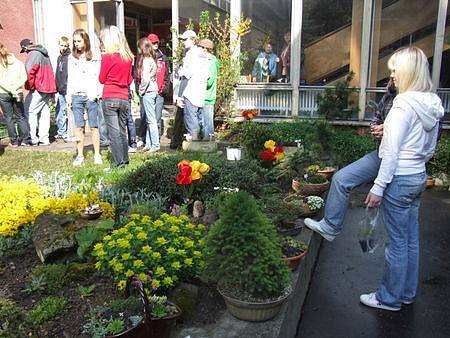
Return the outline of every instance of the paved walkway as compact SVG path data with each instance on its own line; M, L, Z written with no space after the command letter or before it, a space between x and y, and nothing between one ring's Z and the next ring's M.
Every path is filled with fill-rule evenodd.
M347 214L343 233L332 242L323 242L304 308L304 312L298 328L298 338L303 337L343 337L347 338L356 337L434 337L450 337L450 192L428 190L424 193L421 209L421 265L419 290L417 299L415 304L404 307L401 311L396 313L368 308L359 303L359 295L376 289L381 278L384 264L383 250L379 250L372 255L362 253L357 240L358 222L362 219L364 210L360 208L351 208ZM359 192L360 200L366 192Z

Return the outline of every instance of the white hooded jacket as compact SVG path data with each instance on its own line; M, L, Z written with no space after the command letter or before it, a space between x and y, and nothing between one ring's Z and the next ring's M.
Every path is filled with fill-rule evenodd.
M397 95L394 100L393 105L384 123L383 136L379 151L379 156L382 160L378 175L371 190L375 195L382 196L387 185L391 182L394 175L410 175L420 173L425 171L425 163L430 160L434 153L437 140L439 125L439 120L444 116L444 109L440 99L436 94L429 92L423 92L410 91Z

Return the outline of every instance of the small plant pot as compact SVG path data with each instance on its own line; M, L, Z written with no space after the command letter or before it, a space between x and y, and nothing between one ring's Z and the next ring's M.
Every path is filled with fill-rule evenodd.
M317 215L320 210L321 209L312 211L306 203L302 205L297 207L292 207L291 210L296 216L305 218L306 217L311 217ZM289 195L283 199L284 205L289 208L289 206L288 202L293 200L294 199L302 199L305 197L304 196L296 194L292 194L290 195Z
M300 254L296 256L290 257L286 257L282 259L288 264L288 265L291 270L294 271L297 269L302 259L306 256L307 252L306 250Z
M242 159L242 148L240 147L227 147L226 150L227 160L234 161L238 161Z
M299 220L297 220L293 222L286 222L286 225L293 225L291 226L279 226L277 227L277 231L280 235L285 236L295 236L301 233L302 229L304 228L304 224L303 222L299 223Z
M327 178L325 179L330 180L333 175L336 171L336 168L332 167L325 167L324 169L320 170L317 171L317 174L321 176Z
M322 183L314 184L299 180L294 178L292 181L292 187L295 192L301 195L306 196L313 196L311 195L321 196L324 192L328 190L329 186L329 181L327 180L326 182Z
M222 290L218 286L218 291L224 299L227 308L230 313L235 317L242 320L253 322L258 322L265 321L271 319L277 315L281 309L282 305L286 301L290 294L291 290L282 296L277 300L259 303L243 301L224 294Z
M103 210L93 213L88 213L84 211L81 211L80 213L80 217L84 219L90 220L94 220L100 218L103 213Z
M432 176L428 176L426 182L426 188L431 188L435 185L435 181L433 177Z

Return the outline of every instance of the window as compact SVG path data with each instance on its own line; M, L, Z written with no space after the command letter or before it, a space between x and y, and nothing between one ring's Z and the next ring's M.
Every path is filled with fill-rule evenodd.
M241 82L264 82L282 83L290 81L291 60L291 36L290 32L291 26L291 18L292 0L280 0L274 5L273 1L267 0L242 0L242 12L244 18L252 19L251 32L242 38L241 45L241 53L243 60L243 65L241 73Z

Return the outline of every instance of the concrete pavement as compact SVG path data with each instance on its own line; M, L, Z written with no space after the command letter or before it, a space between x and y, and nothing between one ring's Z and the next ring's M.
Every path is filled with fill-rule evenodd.
M401 311L395 313L365 307L359 303L359 295L376 289L381 279L384 263L384 250L379 248L374 254L363 254L357 241L358 223L363 217L364 209L360 207L349 209L342 234L332 242L323 241L321 249L304 308L304 312L298 327L297 338L304 337L347 337L418 337L450 337L450 192L427 190L423 195L420 215L421 233L420 268L420 278L418 295L415 304L403 307ZM360 202L365 195L367 187L356 194Z

